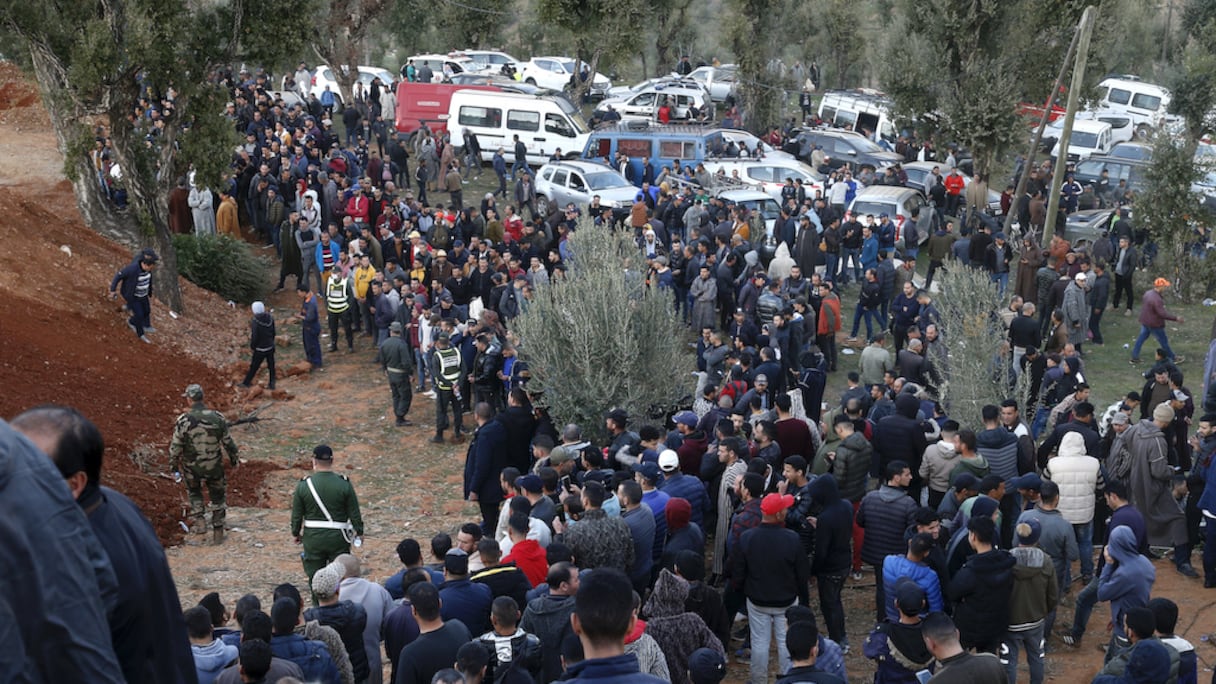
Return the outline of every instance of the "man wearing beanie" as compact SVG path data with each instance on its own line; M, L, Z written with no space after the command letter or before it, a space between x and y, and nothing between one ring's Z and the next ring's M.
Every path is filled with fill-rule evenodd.
M1142 420L1122 434L1123 444L1127 447L1131 463L1128 479L1130 501L1144 516L1149 544L1153 546L1172 546L1174 550L1174 562L1179 573L1194 578L1199 576L1190 563L1190 546L1188 542L1185 513L1178 506L1173 496L1173 483L1174 471L1168 461L1168 448L1163 431L1174 421L1175 412L1168 402L1162 402L1153 409L1151 420Z
M1037 546L1042 530L1038 520L1030 518L1018 522L1014 529L1018 545L1012 552L1016 564L1013 569L1014 580L1010 602L1008 632L1004 640L1009 652L1006 668L1010 683L1016 681L1018 649L1025 649L1031 684L1041 684L1044 678L1045 619L1055 608L1058 598L1058 587L1054 565L1051 558Z
M272 316L267 312L263 302L255 301L251 307L253 316L251 320L250 347L252 355L248 371L240 386L249 388L264 361L268 364L269 371L269 380L268 389L275 389L276 374L275 363L275 339L276 333L275 322Z
M690 655L688 662L688 679L694 684L717 684L723 681L727 673L725 659L721 654L709 648L699 648Z

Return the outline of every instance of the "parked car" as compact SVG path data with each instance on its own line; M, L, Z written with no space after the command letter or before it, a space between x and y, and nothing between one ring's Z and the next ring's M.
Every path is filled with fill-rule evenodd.
M576 70L576 60L565 57L534 57L521 65L520 75L523 82L558 91L566 90ZM592 78L592 83L588 92L593 99L605 99L612 82L605 76L598 72Z
M565 97L565 93L534 85L513 80L499 75L479 74L465 72L454 76L450 79L451 85L466 86L492 86L507 92L514 92L531 95L557 96Z
M1074 132L1076 128L1075 123L1083 121L1096 121L1111 125L1111 139L1114 144L1133 140L1135 136L1134 126L1130 117L1117 113L1085 112L1077 112L1074 123ZM1046 127L1040 142L1041 149L1046 153L1054 154L1054 148L1063 131L1064 119L1059 118Z
M1075 249L1088 248L1093 242L1101 237L1103 232L1109 230L1111 221L1115 214L1115 209L1102 209L1080 210L1068 215L1064 226L1063 237L1070 242Z
M720 192L716 195L729 207L736 205L742 206L758 216L764 231L763 235L751 235L749 242L758 253L762 263L767 264L774 256L779 241L773 227L780 216L780 205L768 194L758 190L734 189Z
M712 112L712 102L701 88L686 86L682 84L668 84L660 83L643 89L633 95L623 98L611 98L603 100L595 109L595 114L601 119L611 106L622 120L634 120L657 121L659 109L664 99L670 99L674 106L671 117L673 121L694 119L693 108L700 112Z
M500 51L484 50L460 50L456 55L468 58L471 62L471 66L465 70L477 73L501 73L504 65L511 65L516 68L521 61L506 53Z
M1108 156L1123 159L1128 159L1136 161L1151 162L1153 154L1152 144L1136 141L1134 142L1122 142L1115 145L1112 149Z
M1097 155L1104 155L1108 154L1113 145L1111 125L1101 121L1087 120L1075 120L1068 143L1067 156L1067 161L1079 161ZM1052 157L1057 159L1061 157L1060 140L1057 140L1050 153Z
M578 160L546 163L536 174L536 207L538 215L547 216L552 205L563 206L571 202L582 210L589 205L594 196L599 196L601 205L612 209L618 218L629 212L640 191L616 170L597 163Z
M709 94L712 100L716 102L723 102L733 93L736 85L736 64L726 64L715 67L708 65L696 68L686 77L698 82Z
M927 198L929 193L928 181L934 167L938 168L944 178L950 172L943 165L936 162L908 162L901 165L908 178L907 186L915 189ZM989 187L986 208L991 215L1001 215L1000 200L1000 193ZM966 186L970 186L973 180L971 176L960 171Z
M779 202L787 178L801 180L808 196L813 198L815 190L824 191L823 177L803 162L793 159L766 158L757 160L749 159L726 159L716 158L703 161L706 170L715 175L721 170L725 176L739 178L741 182L763 191Z
M821 145L827 157L827 165L834 169L847 165L855 169L862 169L866 168L878 170L894 164L903 162L903 156L893 152L888 152L860 134L850 131L827 129L808 129L798 133L799 159L809 163L815 146Z
M1120 180L1127 181L1127 185L1131 190L1138 191L1143 187L1145 173L1150 165L1146 162L1106 156L1100 157L1095 156L1078 163L1074 170L1074 179L1084 186L1095 182L1100 178L1102 169L1106 169L1109 173L1109 180L1112 188L1116 187Z
M721 129L723 139L728 142L734 142L738 145L745 144L749 150L753 150L759 145L765 159L777 159L796 160L795 155L773 147L748 131L737 129Z
M666 75L645 80L633 85L611 86L605 97L613 99L620 99L627 98L653 86L664 85L679 85L692 88L700 88L704 90L703 85L699 82L688 78L671 75ZM709 97L708 90L705 96Z
M334 95L335 99L335 111L341 111L344 107L343 98L333 72L328 65L318 65L313 71L312 82L310 92L320 98L327 86ZM392 73L380 67L359 65L357 82L362 83L364 87L370 86L374 79L379 78L382 84L387 87L393 80Z
M424 64L432 70L432 83L453 82L453 78L468 71L472 66L472 60L459 55L427 54L422 54L409 57L406 64L402 66L401 73L404 80L406 67L411 60L416 69L421 68Z
M886 212L896 226L896 247L902 249L904 244L902 229L906 222L911 219L913 209L927 207L926 201L919 191L912 188L893 186L879 186L875 185L861 190L847 208L845 216L846 221L855 216L873 215L876 219ZM924 243L929 237L926 231L918 235L918 243Z

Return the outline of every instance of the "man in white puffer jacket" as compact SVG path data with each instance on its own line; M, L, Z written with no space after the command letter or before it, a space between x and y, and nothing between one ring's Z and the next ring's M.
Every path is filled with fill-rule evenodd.
M1082 582L1087 582L1092 579L1094 568L1092 539L1095 502L1095 493L1104 487L1098 459L1086 453L1083 439L1079 433L1069 432L1062 439L1056 456L1049 460L1042 476L1056 483L1060 491L1058 509L1066 521L1072 524L1079 550Z

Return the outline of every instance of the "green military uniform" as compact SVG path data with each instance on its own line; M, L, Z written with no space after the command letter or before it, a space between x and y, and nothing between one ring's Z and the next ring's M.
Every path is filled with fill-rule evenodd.
M291 531L293 536L301 539L303 545L302 564L310 582L316 571L333 561L339 555L350 552L352 540L363 534L363 524L357 497L352 484L346 477L328 470L318 470L299 482L294 493L292 503ZM319 446L316 455L319 460L332 460L332 451L328 459L318 458L323 454ZM317 493L314 498L312 491L313 487Z
M180 473L188 491L191 526L196 533L203 533L205 509L202 487L206 484L211 502L212 529L222 532L226 516L226 482L223 464L223 453L227 454L231 465L236 466L238 449L230 434L227 422L221 413L204 407L202 387L191 383L184 394L194 402L192 408L178 417L170 446L170 464L174 471Z
M397 426L408 425L406 418L412 402L411 378L415 371L411 347L401 336L403 325L395 320L390 326L391 334L380 346L377 359L384 369L388 376Z

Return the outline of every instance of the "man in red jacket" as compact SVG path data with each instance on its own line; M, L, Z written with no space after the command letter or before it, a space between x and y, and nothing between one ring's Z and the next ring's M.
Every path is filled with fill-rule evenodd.
M1172 284L1166 278L1156 278L1153 289L1147 290L1143 296L1139 321L1142 327L1133 348L1130 361L1133 365L1139 363L1142 345L1151 334L1158 342L1166 357L1176 364L1184 361L1183 357L1175 355L1169 345L1165 329L1165 321L1177 321L1180 325L1185 322L1183 317L1172 314L1165 307L1162 292Z
M510 554L502 559L502 564L506 565L513 562L527 577L534 588L545 582L548 571L548 565L545 551L536 540L527 539L529 525L527 517L520 514L515 514L508 520L508 532L512 543Z

